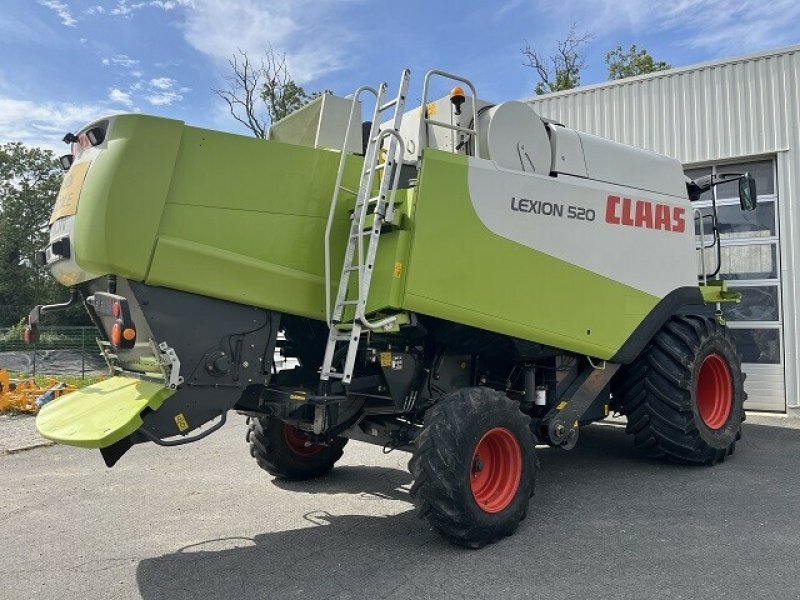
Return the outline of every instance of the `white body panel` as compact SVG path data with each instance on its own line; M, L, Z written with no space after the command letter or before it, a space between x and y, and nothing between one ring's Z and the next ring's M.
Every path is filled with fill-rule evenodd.
M590 179L623 185L643 190L665 194L680 198L686 198L687 193L683 168L679 161L657 153L626 145L582 132L578 132L581 141L588 177Z
M486 110L478 117L479 125L480 153L482 158L490 158L501 167L546 175L551 172L552 158L551 146L547 130L543 122L529 105L521 102L513 101L500 104Z
M648 193L632 188L570 176L553 177L501 169L492 161L469 158L469 189L474 208L481 221L493 233L660 298L680 287L697 286L695 243L691 208L688 201L664 194ZM656 228L655 211L669 212L671 230ZM637 227L636 201L649 203L650 220L642 203Z
M429 118L455 125L459 124L464 127L475 128L472 122L472 99L468 96L461 107L461 115L455 115L454 108L448 97L428 103ZM416 162L419 145L420 118L422 113L421 106L404 113L399 133L405 142L404 162ZM463 134L441 126L429 125L427 129L427 138L423 141L424 147L462 154L466 153L465 146L457 151L456 147L463 138ZM485 107L491 106L491 103L478 99L477 106L479 111ZM381 129L385 128L388 123L381 123Z
M549 125L548 129L550 133L552 150L552 172L583 177L588 177L581 139L578 132L561 126Z
M344 143L353 100L329 94L325 94L270 126L268 139L316 148L341 150ZM356 107L353 120L350 124L350 131L346 151L352 153L361 153L363 144L361 130L361 102Z

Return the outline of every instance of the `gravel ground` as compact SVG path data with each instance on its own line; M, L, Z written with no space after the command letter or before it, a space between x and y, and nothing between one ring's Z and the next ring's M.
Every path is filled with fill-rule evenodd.
M194 445L169 449L148 445L134 448L113 470L105 468L98 453L58 446L0 455L0 546L5 556L0 571L0 599L177 598L538 598L691 599L800 598L796 564L800 543L798 468L800 464L800 432L788 418L750 417L734 457L713 468L685 468L639 458L619 425L597 425L585 429L575 451L542 449L538 487L529 516L514 536L476 552L450 546L414 516L408 495L407 453L382 454L379 448L351 442L340 465L321 480L293 484L275 481L259 470L246 451L243 419L235 416L221 431ZM4 420L0 433L5 441L11 428L31 429L31 418Z
M52 445L52 443L40 436L36 430L35 425L35 416L31 415L0 415L0 454L13 453L44 446Z

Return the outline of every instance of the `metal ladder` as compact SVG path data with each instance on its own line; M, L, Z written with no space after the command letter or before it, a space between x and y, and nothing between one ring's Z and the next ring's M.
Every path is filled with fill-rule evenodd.
M330 330L320 376L321 381L338 379L347 385L351 381L362 330L388 330L395 324L397 317L391 316L375 321L369 321L365 315L377 249L383 224L393 218L395 198L405 145L399 132L411 73L407 68L401 75L397 97L384 103L387 85L383 83L377 90L364 85L355 92L327 223L325 237L325 268L326 316ZM332 312L330 308L330 235L341 192L355 193L341 185L346 162L348 139L359 98L363 92L372 92L377 98L355 202L338 288ZM395 109L389 127L380 132L380 115L391 108ZM343 344L346 344L346 354L342 371L335 370L333 363ZM371 196L375 175L382 171L381 181L377 195ZM353 322L343 322L346 307L354 307ZM381 148L387 137L388 142L384 163L378 164ZM365 223L371 207L374 217L372 226L365 230ZM353 290L352 279L354 272L357 276L357 284ZM369 238L365 252L364 238Z

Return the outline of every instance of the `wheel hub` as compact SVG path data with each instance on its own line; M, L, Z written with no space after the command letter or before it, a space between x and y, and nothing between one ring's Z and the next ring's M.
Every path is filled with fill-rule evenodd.
M703 422L707 427L713 430L721 429L727 421L731 412L733 401L733 387L730 370L724 358L716 353L707 355L704 359L697 376L696 395L698 411Z
M477 506L487 513L499 513L509 506L513 500L519 487L522 473L522 452L518 441L512 432L502 427L496 427L487 432L478 443L474 451L470 476L471 490Z
M311 456L323 451L323 446L311 443L307 435L301 430L289 424L284 424L284 438L289 449L301 456Z

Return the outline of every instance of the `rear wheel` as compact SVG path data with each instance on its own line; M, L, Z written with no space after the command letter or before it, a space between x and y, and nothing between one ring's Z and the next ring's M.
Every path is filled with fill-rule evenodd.
M260 467L272 475L283 479L298 480L314 478L328 472L343 455L343 448L347 442L347 438L337 438L328 445L313 444L305 432L293 426L271 418L249 418L247 437L251 453Z
M674 316L659 331L639 358L622 372L614 390L628 419L627 432L634 435L635 444L652 456L689 464L712 464L723 460L735 450L735 442L741 437L741 423L744 419L743 403L746 398L743 388L744 378L734 343L727 329L714 319L694 315Z
M529 430L530 418L519 411L519 405L503 394L487 388L466 388L447 396L428 411L423 429L415 440L414 454L408 467L415 480L411 490L420 518L425 518L437 531L456 544L477 548L512 534L526 514L530 498L533 494L536 470L535 439Z

